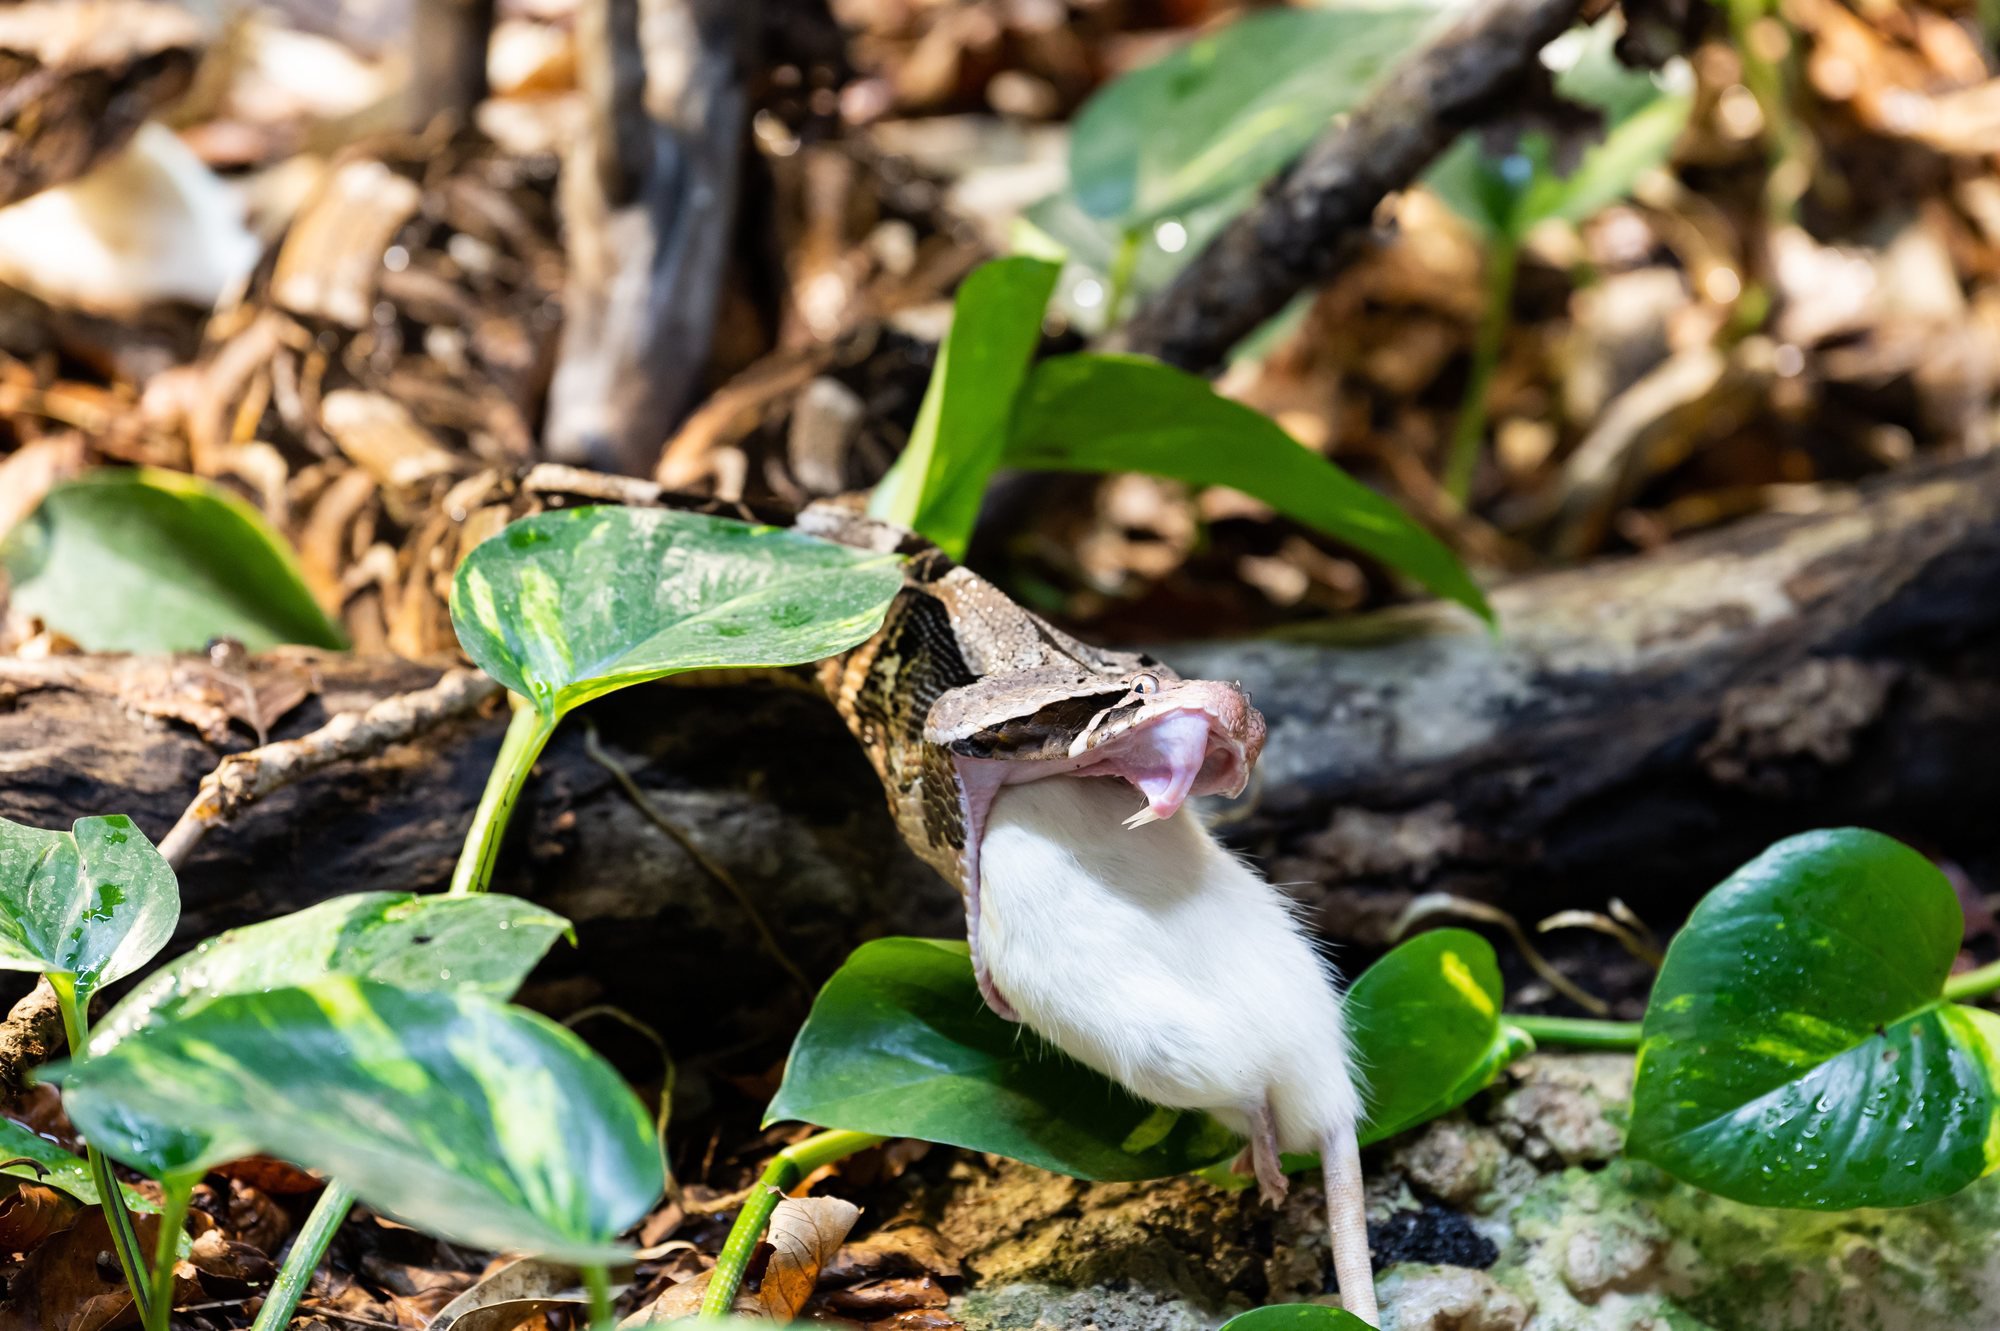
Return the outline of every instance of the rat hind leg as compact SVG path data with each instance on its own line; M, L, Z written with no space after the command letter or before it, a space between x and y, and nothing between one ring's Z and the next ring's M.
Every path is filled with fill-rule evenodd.
M1282 1168L1277 1138L1276 1121L1268 1093L1262 1101L1244 1111L1249 1124L1250 1140L1245 1149L1259 1184L1260 1194L1266 1202L1276 1206L1283 1201L1288 1191L1288 1180Z

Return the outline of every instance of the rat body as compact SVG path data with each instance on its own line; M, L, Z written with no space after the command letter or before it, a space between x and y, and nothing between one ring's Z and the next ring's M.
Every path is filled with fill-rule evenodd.
M1250 1160L1268 1201L1285 1194L1279 1152L1320 1153L1325 1164L1332 1251L1344 1305L1372 1325L1377 1321L1356 1136L1362 1102L1352 1074L1337 979L1292 915L1288 902L1190 816L1126 825L1133 791L1121 780L1060 777L1006 787L993 802L981 858L983 912L976 960L1024 1023L1067 1054L1150 1102L1178 1109L1205 1110L1248 1138Z

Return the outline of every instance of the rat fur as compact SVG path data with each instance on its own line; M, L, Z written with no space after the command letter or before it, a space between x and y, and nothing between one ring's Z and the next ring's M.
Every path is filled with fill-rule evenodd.
M1156 1105L1209 1112L1249 1139L1248 1154L1267 1201L1285 1194L1279 1152L1319 1153L1324 1161L1333 1256L1344 1305L1372 1325L1377 1321L1356 1134L1362 1103L1351 1065L1337 978L1294 917L1286 899L1188 815L1124 827L1134 792L1121 780L1063 777L1005 787L994 800L982 848L983 922L977 941L982 965L1021 1021L1066 1054Z

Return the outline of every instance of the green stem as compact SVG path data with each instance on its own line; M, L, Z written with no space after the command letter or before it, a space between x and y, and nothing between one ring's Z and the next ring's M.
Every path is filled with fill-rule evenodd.
M1759 52L1756 31L1763 21L1782 22L1774 0L1729 0L1727 10L1733 41L1740 60L1742 81L1757 103L1762 116L1769 168L1765 178L1765 206L1769 223L1780 229L1794 221L1800 196L1810 181L1810 165L1806 156L1809 145L1791 109L1789 62L1772 62Z
M337 1182L329 1182L295 1238L282 1266L273 1282L254 1324L253 1331L281 1331L290 1324L292 1317L328 1247L355 1201L355 1193Z
M594 1331L600 1331L613 1325L613 1309L608 1272L603 1265L586 1265L581 1270L589 1294L590 1324Z
M884 1137L855 1132L839 1130L819 1133L780 1151L767 1167L745 1201L718 1256L699 1314L705 1318L727 1316L734 1303L748 1263L782 1194L818 1168L881 1143Z
M1105 314L1106 327L1111 327L1117 323L1122 312L1143 246L1144 232L1137 230L1123 232L1109 270Z
M1949 978L1943 989L1944 997L1952 1001L1962 1001L1981 997L2000 989L2000 960Z
M449 890L451 895L467 895L487 890L511 814L525 781L554 728L554 723L521 698L512 697L513 715L487 781L455 869Z
M94 1143L86 1142L86 1159L104 1213L114 1252L143 1322L150 1314L150 1301L146 1279L147 1267L135 1226L110 1161ZM85 1002L79 996L74 975L50 974L46 977L56 995L72 1059L81 1060L88 1058L88 1020Z
M1636 1050L1641 1040L1641 1023L1518 1014L1505 1014L1503 1020L1533 1037L1538 1044L1547 1043L1593 1048Z
M1486 429L1489 390L1511 322L1512 302L1518 269L1519 239L1503 235L1495 239L1488 260L1485 277L1485 308L1476 339L1466 392L1452 435L1443 482L1444 490L1463 507L1468 502Z
M145 1331L170 1331L173 1302L175 1269L179 1255L179 1243L199 1175L169 1175L161 1180L163 1199L158 1225L149 1297L149 1309L144 1318Z

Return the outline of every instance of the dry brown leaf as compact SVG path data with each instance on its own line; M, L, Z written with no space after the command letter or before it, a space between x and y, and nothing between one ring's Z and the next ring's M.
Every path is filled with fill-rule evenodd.
M42 1243L27 1258L9 1286L9 1299L0 1308L0 1331L102 1331L106 1328L137 1323L135 1311L112 1252L108 1228L101 1208L89 1207L78 1213L76 1223ZM184 1261L175 1267L175 1305L205 1297L193 1267ZM133 1217L143 1251L152 1252L157 1238L157 1217L141 1213Z
M944 1237L929 1226L910 1224L881 1230L843 1246L821 1270L821 1282L830 1285L844 1285L895 1277L933 1277L947 1279L960 1277L963 1270L956 1254L948 1250Z
M322 1180L313 1174L289 1163L266 1156L252 1156L222 1164L209 1171L214 1175L239 1182L273 1196L297 1195L317 1191L323 1186Z
M837 1198L784 1198L774 1210L762 1249L769 1252L757 1290L739 1292L731 1311L736 1317L791 1322L814 1291L823 1269L834 1256L861 1213L858 1206ZM713 1273L705 1273L673 1286L653 1302L619 1323L622 1328L661 1325L698 1313Z
M765 1237L774 1250L757 1294L766 1316L779 1321L790 1321L814 1291L823 1267L835 1255L861 1213L853 1203L837 1198L785 1198L775 1208Z
M819 1297L815 1303L839 1314L874 1318L905 1311L941 1308L949 1303L949 1294L937 1280L927 1276L917 1277L901 1277L867 1281L847 1288L829 1291Z
M249 1293L251 1289L265 1287L276 1276L276 1266L264 1251L248 1243L226 1239L219 1227L199 1235L191 1245L186 1263L199 1275L204 1290L212 1297L239 1296Z
M903 1311L867 1324L870 1331L962 1331L963 1324L949 1313L938 1309L920 1309Z
M439 1309L428 1331L537 1331L546 1321L545 1313L561 1310L575 1312L588 1305L574 1267L530 1257L521 1257L492 1265L475 1282Z
M44 1185L19 1180L0 1202L0 1250L26 1253L53 1235L68 1227L82 1205L66 1194Z

